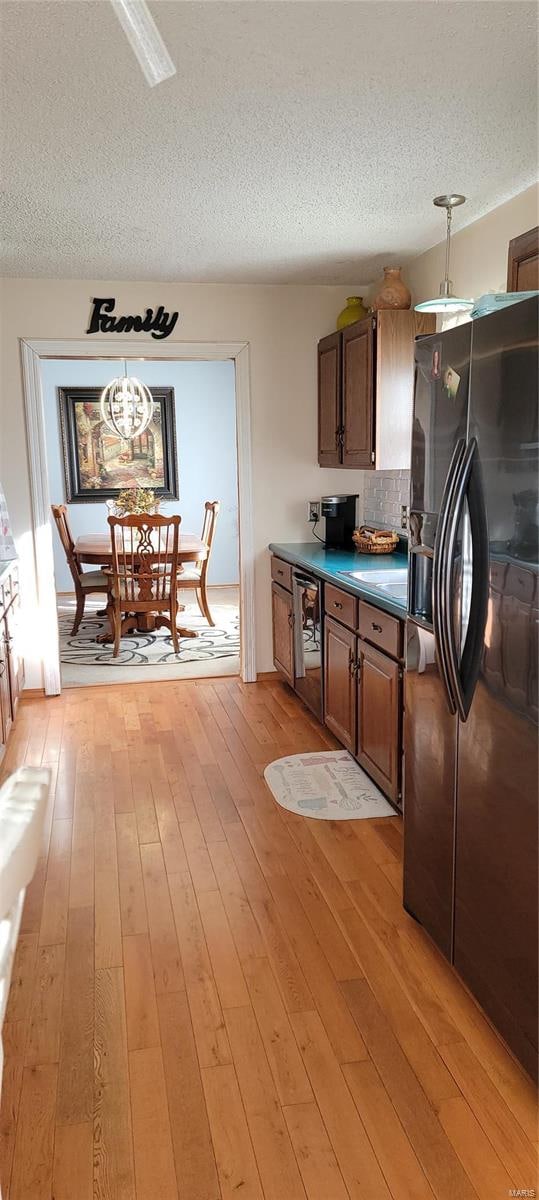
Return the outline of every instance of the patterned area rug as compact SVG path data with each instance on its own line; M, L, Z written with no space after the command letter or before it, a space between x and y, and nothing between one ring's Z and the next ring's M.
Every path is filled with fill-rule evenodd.
M394 816L395 812L370 778L346 751L332 751L289 756L275 761L268 765L264 772L265 779L277 802L283 807L302 816L327 820L344 820Z
M85 616L75 637L71 636L74 613L74 602L64 603L58 609L60 640L60 662L72 666L105 667L131 666L138 667L153 667L179 663L202 662L240 655L239 610L235 605L216 604L210 599L211 612L217 625L213 629L200 614L196 603L187 605L181 615L181 621L186 627L195 629L199 635L196 639L180 638L180 655L176 657L169 632L164 627L153 634L131 633L122 638L119 657L113 658L112 645L97 643L96 637L105 630L106 621L96 615L96 610L103 607L103 599L87 602Z

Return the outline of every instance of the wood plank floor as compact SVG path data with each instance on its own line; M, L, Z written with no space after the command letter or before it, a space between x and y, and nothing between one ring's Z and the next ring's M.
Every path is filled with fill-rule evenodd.
M263 767L277 756L335 746L285 686L270 680L249 686L232 679L83 689L21 704L2 774L21 764L50 764L55 780L39 866L27 897L4 1030L5 1057L0 1137L3 1200L347 1200L501 1200L513 1190L535 1188L537 1131L534 1089L456 977L400 904L402 833L400 818L334 824L298 818L277 808L263 781Z

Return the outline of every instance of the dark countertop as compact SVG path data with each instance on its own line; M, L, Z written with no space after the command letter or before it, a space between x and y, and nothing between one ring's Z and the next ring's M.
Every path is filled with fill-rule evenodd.
M308 542L285 544L271 543L269 548L272 553L290 563L311 571L318 576L350 593L377 605L381 609L401 618L406 615L406 600L401 600L387 593L376 586L354 580L339 572L351 570L359 570L366 572L373 570L403 568L407 571L407 556L403 553L363 555L353 551L330 549L319 543Z

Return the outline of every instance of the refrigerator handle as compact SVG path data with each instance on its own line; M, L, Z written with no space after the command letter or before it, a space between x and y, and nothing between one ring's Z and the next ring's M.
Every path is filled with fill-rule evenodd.
M442 574L442 588L444 595L444 616L450 681L460 717L465 722L469 713L479 673L487 613L489 584L488 577L489 558L487 521L477 443L476 439L472 437L463 459L448 518L448 528ZM466 637L459 665L459 649L456 643L455 632L451 618L452 604L452 568L459 525L464 505L468 500L472 546L472 581L470 607Z
M444 575L444 566L447 556L446 549L449 518L452 506L452 502L466 448L466 440L462 438L456 442L444 487L435 538L433 568L433 625L436 654L450 712L454 714L457 710L455 694L451 682L446 631L447 627L445 596L443 585Z

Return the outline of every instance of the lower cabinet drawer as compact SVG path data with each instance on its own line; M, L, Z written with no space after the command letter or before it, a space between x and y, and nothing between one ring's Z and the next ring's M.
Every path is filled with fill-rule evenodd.
M357 608L358 602L357 598L346 592L329 584L325 584L325 598L324 607L327 615L334 618L339 621L350 629L355 631L357 627Z
M271 574L272 580L291 592L292 590L292 569L291 565L275 556L271 557Z
M400 620L365 602L359 601L359 634L366 640L383 650L394 658L401 658L403 651L403 637L402 624Z

